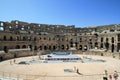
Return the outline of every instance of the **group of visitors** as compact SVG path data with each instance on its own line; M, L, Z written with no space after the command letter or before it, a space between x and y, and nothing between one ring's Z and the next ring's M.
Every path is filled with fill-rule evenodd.
M118 80L118 78L119 76L117 71L114 71L113 75L110 74L109 76L107 70L105 70L105 77L104 75L103 80Z

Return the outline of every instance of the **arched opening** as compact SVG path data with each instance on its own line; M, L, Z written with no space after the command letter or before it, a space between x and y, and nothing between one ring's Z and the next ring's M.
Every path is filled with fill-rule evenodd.
M8 49L7 46L4 46L4 52L7 53L8 53Z
M29 45L30 50L32 51L32 45Z
M98 43L96 41L95 46L96 47L98 47Z
M105 44L106 49L108 50L109 48L109 43L107 41Z
M35 42L37 40L35 36L34 39Z
M6 35L5 37L4 35L3 40L6 41L7 39Z
M26 41L26 37L23 37L23 41Z
M13 41L13 37L11 35L10 37L10 41Z
M26 45L23 45L22 48L26 48Z
M47 50L47 46L44 46L44 50Z
M82 50L82 45L80 45L79 48L79 50Z
M41 49L39 50L42 50L42 46L38 47Z
M89 49L92 49L93 48L92 43L91 41L89 44Z
M103 42L103 36L101 39L101 42Z
M73 47L73 42L70 42L70 47Z
M16 39L18 41L21 39L17 36Z
M84 46L84 51L87 51L87 45Z
M61 45L61 49L64 50L65 49L64 45Z
M112 44L111 49L112 52L114 52L114 44Z
M112 41L113 44L114 42L114 38L113 36L111 41Z
M106 38L106 42L110 41L108 40L110 39Z
M103 48L103 43L101 43L101 48Z
M70 49L69 48L69 45L67 43L66 50Z
M75 44L76 49L77 49L78 43L76 41Z
M51 50L51 46L49 46L49 50Z
M17 49L20 49L20 46L18 45L17 44L15 48Z
M34 50L37 50L37 46L34 46Z
M53 46L53 50L57 49L56 48L56 46Z

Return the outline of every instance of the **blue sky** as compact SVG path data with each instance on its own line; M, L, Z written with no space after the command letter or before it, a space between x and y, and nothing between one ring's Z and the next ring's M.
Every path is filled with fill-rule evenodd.
M95 26L113 24L120 24L120 0L0 0L0 21L5 21L18 20L27 22L32 23L50 24L55 24L70 25L74 25L77 27L82 27Z

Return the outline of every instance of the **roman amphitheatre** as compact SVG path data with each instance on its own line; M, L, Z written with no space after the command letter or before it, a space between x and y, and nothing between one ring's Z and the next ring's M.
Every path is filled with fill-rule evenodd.
M12 20L14 21L8 22L0 21L0 80L74 80L103 80L103 77L105 77L105 71L107 70L107 75L108 79L111 74L113 79L113 76L115 70L120 76L120 25L118 24L114 24L99 26L94 26L83 28L76 28L75 25L67 25L69 26L62 25L42 24L34 23L30 23L16 20ZM68 52L70 53L65 53Z
M34 56L26 57L16 58L4 61L0 63L0 70L1 80L3 76L5 78L2 80L74 80L72 79L79 80L102 80L104 76L104 71L107 70L109 75L113 75L113 74L116 69L119 74L120 70L120 60L117 58L112 58L112 56L108 56L92 55L82 55L74 54L80 57L83 61L86 59L103 60L105 61L103 62L92 62L94 61L86 62L73 62L71 61L62 63L58 61L59 62L53 62L55 61L50 62L47 60L49 62L44 62L44 60L42 59L40 60L39 56ZM22 61L26 62L26 64L20 64L20 62L24 62ZM43 58L44 58L47 56L45 55L40 56ZM80 70L79 71L79 73L76 72L76 69ZM27 62L31 62L32 63L27 64ZM36 64L35 62L36 60L37 62ZM15 59L15 63L14 61ZM33 60L34 62L32 62Z

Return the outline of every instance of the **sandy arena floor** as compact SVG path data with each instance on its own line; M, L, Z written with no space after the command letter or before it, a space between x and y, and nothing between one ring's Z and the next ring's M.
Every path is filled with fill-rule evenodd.
M23 78L23 80L27 79L25 78L30 78L27 80L74 80L72 79L77 80L102 80L103 75L97 75L99 74L103 74L105 69L106 70L107 70L109 75L110 74L113 73L115 70L119 72L120 72L120 60L108 57L95 56L87 55L88 58L99 59L106 60L106 62L100 62L96 63L98 62L81 63L72 63L74 62L70 63L71 62L67 63L44 63L28 65L23 65L17 64L18 63L21 61L29 61L33 59L38 60L38 56L31 57L27 57L17 58L15 59L16 61L16 65L13 61L14 61L13 59L4 61L2 62L0 62L0 71L2 76L2 72L5 72L13 74L19 75L20 78ZM79 72L83 75L77 74L74 70L75 70L75 67L79 69ZM64 72L64 69L68 69L73 70L73 71L74 72ZM81 57L83 57L83 55L78 55ZM10 61L12 61L12 62L10 65ZM21 76L24 75L24 77Z

